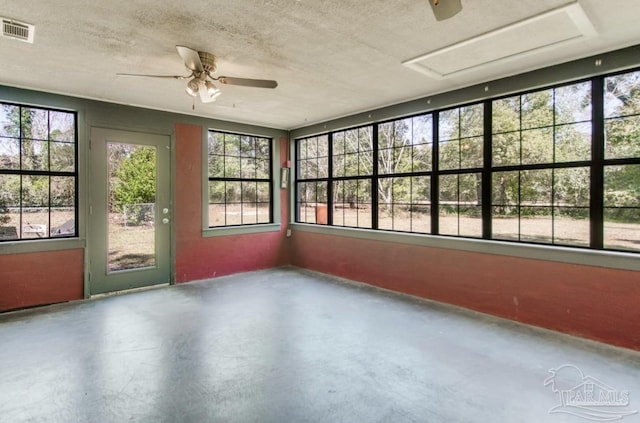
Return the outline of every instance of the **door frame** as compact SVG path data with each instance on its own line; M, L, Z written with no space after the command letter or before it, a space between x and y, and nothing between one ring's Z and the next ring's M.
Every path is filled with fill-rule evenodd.
M175 234L174 215L174 177L173 136L162 133L140 130L115 129L96 126L89 126L87 187L88 197L87 218L87 228L85 286L85 297L132 289L149 287L157 285L174 283L175 250L174 245ZM96 195L106 194L108 190L103 184L102 189L96 189L98 172L106 170L106 151L107 141L144 145L153 145L158 148L156 163L159 164L164 153L160 153L161 148L166 148L165 164L169 167L157 173L157 177L164 181L158 181L157 194L156 227L167 226L166 241L167 258L166 263L159 263L163 259L157 254L160 250L159 245L164 239L156 237L156 266L151 268L124 270L109 274L104 263L104 268L96 270L96 254L101 254L101 248L107 253L107 233L106 220L102 222L97 221L103 213L96 213ZM98 280L102 277L105 281L108 277L121 280L115 284L115 289L100 289ZM161 223L163 216L160 210L165 207L169 209L168 217L171 221L166 226ZM97 162L99 158L103 161L99 166ZM130 282L133 280L142 280L142 282ZM161 189L162 184L167 189Z

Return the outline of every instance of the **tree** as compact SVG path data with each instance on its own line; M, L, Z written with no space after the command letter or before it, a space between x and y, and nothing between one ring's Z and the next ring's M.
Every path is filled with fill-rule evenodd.
M147 203L154 203L156 196L156 163L155 150L151 147L134 147L124 158L118 167L114 169L115 173L115 180L112 189L114 206L117 211L123 211L123 205ZM141 213L137 218L136 224L146 220L150 217L145 213Z
M5 224L10 222L11 218L9 215L9 210L6 204L7 200L4 194L0 194L0 224Z

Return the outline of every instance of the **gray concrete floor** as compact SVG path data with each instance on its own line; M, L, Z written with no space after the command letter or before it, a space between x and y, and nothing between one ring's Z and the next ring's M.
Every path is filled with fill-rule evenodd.
M543 384L551 369L567 364L579 367L559 370L555 388L570 392L584 378L622 394L628 390L629 406L600 407L589 402L591 418L623 416L622 422L640 422L639 414L623 415L640 409L640 353L615 348L429 302L409 298L296 269L284 268L232 276L218 279L0 315L0 422L138 422L583 422L589 420L566 413L548 413L560 403L559 394ZM586 413L585 409L573 407L561 410Z

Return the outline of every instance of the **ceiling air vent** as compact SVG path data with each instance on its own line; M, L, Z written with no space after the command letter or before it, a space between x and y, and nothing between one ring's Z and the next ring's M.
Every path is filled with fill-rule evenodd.
M3 37L11 38L26 42L33 43L34 33L34 26L32 25L16 21L10 19L2 18L2 33Z

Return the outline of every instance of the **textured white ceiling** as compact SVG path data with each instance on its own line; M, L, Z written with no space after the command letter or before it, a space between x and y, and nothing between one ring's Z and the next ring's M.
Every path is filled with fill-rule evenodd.
M194 0L187 2L163 0L103 0L99 2L80 2L73 0L0 0L0 16L30 23L36 26L34 45L0 37L0 84L253 124L288 129L432 94L636 44L640 38L640 0L578 0L596 30L597 35L528 55L520 59L439 80L407 68L401 62L574 2L565 0L463 0L463 11L451 19L437 23L426 0ZM183 92L186 81L119 77L115 73L187 74L174 46L178 44L213 53L218 57L218 74L251 78L276 79L280 85L274 90L229 86L221 86L223 92L216 102L205 105L194 101Z

